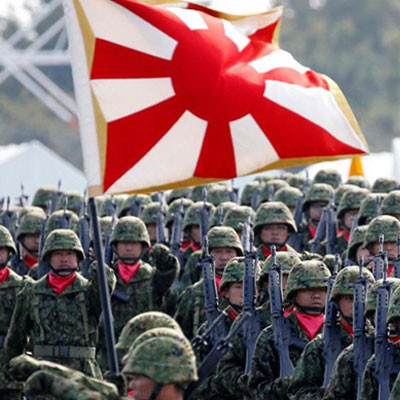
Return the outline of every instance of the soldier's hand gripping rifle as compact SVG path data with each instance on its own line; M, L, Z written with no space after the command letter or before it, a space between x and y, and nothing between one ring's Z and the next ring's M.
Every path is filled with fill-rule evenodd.
M81 263L80 268L82 274L85 278L89 278L89 271L91 262L90 253L90 218L87 211L87 206L86 193L85 198L82 205L82 214L79 220L79 235L84 252L85 256L85 260Z
M243 302L242 313L250 313L250 318L243 327L243 338L246 350L246 359L245 374L249 374L251 365L251 360L254 352L256 341L260 331L260 319L259 310L256 309L257 295L257 287L256 285L258 269L258 255L256 251L253 251L253 236L251 231L249 246L249 251L245 252L244 263L245 261L245 271L243 285Z
M289 238L287 243L291 246L297 251L301 253L302 251L302 227L303 211L302 211L305 194L302 195L298 197L297 196L296 203L294 213L294 218L297 228L297 232L292 233Z
M384 239L384 235L380 233L379 238L379 250L377 254L373 257L373 273L375 280L383 279L385 251L383 251Z
M385 263L383 270L383 283L378 287L377 292L376 326L375 347L375 375L379 385L379 400L388 400L390 395L390 375L394 360L394 346L388 341L387 332L387 315L391 293L391 283L387 281L387 264Z
M159 243L167 245L168 241L168 236L166 231L165 222L166 213L165 206L163 199L163 197L160 193L159 197L159 201L160 209L157 215L157 223L156 238L156 242Z
M334 363L341 350L341 329L338 323L338 314L339 310L335 301L330 301L330 295L332 291L333 285L337 275L339 262L339 255L335 256L334 270L332 276L328 279L328 283L326 307L325 320L323 332L323 343L324 347L323 352L323 356L325 360L325 370L323 386L325 389L329 384Z
M198 381L191 383L185 391L184 394L184 400L189 400L195 390L203 381L206 378L215 371L217 365L222 356L224 355L231 345L232 340L235 335L241 330L250 317L250 313L243 312L242 313L235 322L229 332L224 336L220 338L213 348L207 355L202 362L198 368Z
M274 346L279 356L280 370L280 378L282 379L287 376L293 375L294 367L289 354L289 348L291 336L291 331L289 321L284 316L282 281L282 267L276 261L276 250L275 246L271 246L273 265L269 272L269 281L270 301L272 325L274 341Z
M214 257L209 254L207 237L205 237L205 243L203 249L203 256L200 262L203 276L203 285L205 300L205 309L207 318L208 326L211 326L221 313L218 307L219 303L215 279L215 274ZM225 324L221 324L210 333L210 343L214 346L220 338L226 335L227 331Z
M359 277L354 286L353 320L353 328L354 336L353 340L354 352L354 364L353 362L354 369L357 375L357 400L361 399L361 392L364 370L367 362L373 353L373 340L367 334L366 330L365 309L368 287L368 278L363 275L363 266L364 262L363 257L360 257L359 262Z
M400 278L400 233L397 237L397 242L396 240L397 247L397 251L398 255L397 256L393 261L393 277L398 278Z

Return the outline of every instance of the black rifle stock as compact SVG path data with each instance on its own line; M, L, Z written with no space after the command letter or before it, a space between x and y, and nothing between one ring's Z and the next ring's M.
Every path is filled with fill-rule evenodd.
M91 262L90 253L90 218L87 211L87 203L85 199L82 205L82 215L79 220L79 235L84 252L85 256L85 260L81 263L80 267L82 275L86 278L90 277L89 276L89 271Z

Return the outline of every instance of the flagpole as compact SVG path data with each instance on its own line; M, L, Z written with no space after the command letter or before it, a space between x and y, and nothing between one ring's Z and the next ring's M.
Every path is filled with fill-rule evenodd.
M97 262L97 270L101 305L103 313L103 324L105 333L107 349L107 355L109 367L112 374L119 374L119 368L115 345L115 336L109 289L107 283L107 278L104 266L102 245L96 205L94 197L89 197L89 208L92 219L93 235L94 249Z

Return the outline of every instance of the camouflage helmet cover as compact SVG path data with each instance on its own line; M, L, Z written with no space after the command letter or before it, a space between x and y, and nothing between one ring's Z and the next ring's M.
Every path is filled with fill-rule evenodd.
M356 228L353 233L350 239L348 246L348 254L350 259L355 260L356 254L356 252L359 246L362 245L364 240L365 234L368 228L368 225L361 225Z
M46 215L44 210L43 209L43 208L35 206L26 206L22 208L19 213L19 220L21 221L24 216L29 213L38 213L43 215L44 216Z
M283 274L289 274L292 268L296 265L301 262L300 258L296 253L292 252L288 252L278 251L276 254L276 263L281 265ZM271 269L273 265L273 259L270 255L263 263L261 273L263 275L268 274Z
M332 198L334 194L333 188L330 185L322 183L316 183L311 185L306 195L303 205L303 211L306 211L308 209L312 202L329 202Z
M262 203L268 201L269 195L271 190L273 190L274 195L279 189L285 188L289 188L290 186L287 182L281 179L272 179L265 183L262 187L262 189L260 195L260 202Z
M330 301L335 301L340 296L348 295L353 296L354 292L354 284L359 277L360 270L358 265L354 265L345 267L339 271L338 275L337 275L330 294ZM368 269L363 267L362 272L363 276L368 279L368 291L375 282L375 280L372 274Z
M285 296L288 301L294 301L295 293L299 290L306 290L322 288L327 288L328 283L327 281L331 274L328 268L322 261L316 260L306 260L308 261L303 261L295 265L291 270L289 274L286 287Z
M339 205L340 203L340 201L343 196L347 191L356 189L357 187L357 186L350 184L343 184L334 190L334 201L335 205Z
M160 211L160 203L158 202L151 202L143 207L142 212L140 218L146 225L151 224L157 224L157 218ZM166 205L164 209L166 213L167 211L167 207Z
M379 208L380 208L379 204L384 200L387 195L380 193L370 193L362 200L360 207L358 221L360 226L368 223L379 214Z
M201 211L203 207L204 203L205 202L199 201L190 206L187 210L183 221L183 229L185 230L189 229L190 226L195 225L200 225L201 219ZM208 202L206 202L206 206L210 211L210 222L212 218L215 211L215 206Z
M353 190L349 190L344 193L340 201L337 214L337 218L343 218L346 211L351 210L359 209L361 205L362 200L367 196L368 190L355 187Z
M366 314L371 313L376 311L377 301L377 292L378 288L382 285L383 281L383 279L378 279L374 284L371 289L368 293L366 302L365 311ZM387 277L387 281L391 283L391 289L392 293L398 288L400 287L400 279L392 277Z
M171 203L169 205L165 221L166 226L167 226L171 223L173 223L176 216L179 211L181 203L182 203L183 209L184 214L188 208L193 204L194 204L192 200L185 198L179 198L181 199L176 199Z
M189 188L182 188L180 189L174 189L169 192L166 197L166 201L168 205L172 203L174 200L182 198L189 198L191 193L191 189Z
M333 169L325 169L318 171L313 180L313 183L323 183L328 184L334 188L335 189L342 183L342 179L341 176L338 171L337 171Z
M47 207L48 201L50 201L51 200L53 195L57 194L58 190L54 187L44 186L38 189L34 195L32 202L32 206L45 207Z
M217 248L223 248L227 247L236 249L237 255L243 255L243 248L239 237L237 233L233 228L225 226L218 226L210 229L207 234L208 242L210 250Z
M149 195L145 194L132 194L134 195L129 195L123 202L119 210L118 216L120 217L128 215L127 214L135 203L137 200L140 202L141 206L142 207L152 202L151 198Z
M389 192L397 189L398 187L398 182L394 179L381 177L376 179L372 186L371 191L373 193L389 193Z
M67 209L79 214L82 206L83 200L84 202L83 194L77 191L68 191L70 192L65 192L60 195L57 201L56 205L56 209L58 210L62 210L64 206L64 202L66 198L67 200Z
M199 202L204 200L203 197L204 190L205 188L208 192L209 186L210 185L203 185L199 186L196 186L191 188L191 190L190 199L194 202Z
M297 202L297 199L303 195L300 189L298 189L294 187L285 187L276 191L273 198L273 201L278 201L282 202L288 206L289 207L295 207Z
M400 232L400 222L394 217L386 215L382 215L377 217L372 220L368 226L367 230L364 237L364 247L368 248L370 244L379 241L379 236L383 233L385 242L396 242L398 235Z
M241 205L250 206L252 205L252 199L255 192L260 186L260 182L256 181L252 181L248 183L247 183L243 189L242 194L241 192L240 203Z
M244 224L247 220L247 216L249 212L250 214L251 220L253 223L255 214L254 210L250 207L246 206L237 206L227 211L223 221L223 225L231 227L238 232L242 230Z
M50 215L46 223L45 230L45 239L49 234L49 233L56 229L65 229L64 222L65 224L64 215L64 210L57 210ZM70 210L65 210L65 216L69 224L68 228L74 231L79 236L79 218L74 212Z
M51 252L61 250L72 250L76 252L79 260L83 260L85 257L83 249L80 241L78 237L75 232L69 229L56 229L49 233L45 241L44 248L43 246L42 260L47 261L49 256Z
M296 174L292 176L286 181L289 183L290 186L300 189L301 191L302 189L306 183L307 180L306 177L298 174Z
M395 319L400 319L400 288L398 284L396 284L395 290L392 293L390 300L387 316L387 321L388 323Z
M0 247L5 247L9 249L9 251L15 254L17 252L16 249L12 236L8 229L4 226L0 224Z
M212 185L209 189L207 195L207 200L215 206L216 206L224 202L228 202L231 201L230 192L227 188L227 187L220 185Z
M43 212L27 212L24 216L20 221L17 231L17 240L21 240L24 235L33 235L40 234L42 226L43 221L45 220L45 216Z
M217 225L218 223L219 217L221 213L222 215L222 219L221 224L223 224L223 221L228 211L238 207L236 203L228 201L221 203L217 206L210 222L210 226L212 227Z
M140 242L145 245L151 247L149 235L147 231L146 227L142 220L136 217L130 216L126 216L119 219L114 228L110 240L110 244L114 245L118 242L122 241L135 242Z
M396 215L400 215L400 190L394 190L389 193L383 200L381 205L380 214L385 215L390 215L394 216Z
M148 340L137 346L133 351L122 371L123 374L143 375L160 384L174 384L183 385L198 380L196 364L196 358L192 349L188 342L164 336L159 336Z
M297 228L292 214L289 209L284 203L280 202L270 202L266 203L262 203L258 208L255 217L255 224L254 229L256 236L262 227L262 226L270 224L286 224L291 232L297 232Z
M354 175L350 177L349 178L346 182L346 184L349 184L357 186L361 188L370 189L371 187L370 183L369 182L364 176L358 175Z

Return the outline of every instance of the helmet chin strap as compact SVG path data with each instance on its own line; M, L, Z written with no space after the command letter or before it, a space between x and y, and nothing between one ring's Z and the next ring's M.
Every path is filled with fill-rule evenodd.
M139 256L140 257L121 257L114 246L114 248L113 250L116 255L116 261L120 260L123 264L129 265L133 265L137 263L141 259L144 254L146 250L145 246L143 246L143 249Z
M38 258L39 254L38 250L34 250L29 248L21 241L20 243L21 245L32 257L37 258Z
M324 312L325 308L323 307L306 307L300 306L295 300L294 304L296 308L300 313L311 314L317 313L320 314Z
M262 242L262 244L266 246L267 246L270 250L273 245L276 247L277 251L285 245L285 243L281 243L267 242Z
M353 317L348 317L346 316L339 310L341 318L349 324L352 325L353 323Z
M50 264L50 267L51 271L55 273L56 275L63 276L59 273L67 272L71 274L79 270L77 269L79 268L68 268L54 269Z
M159 384L157 384L153 390L153 391L149 399L150 400L156 400L161 391L163 387L163 385Z

